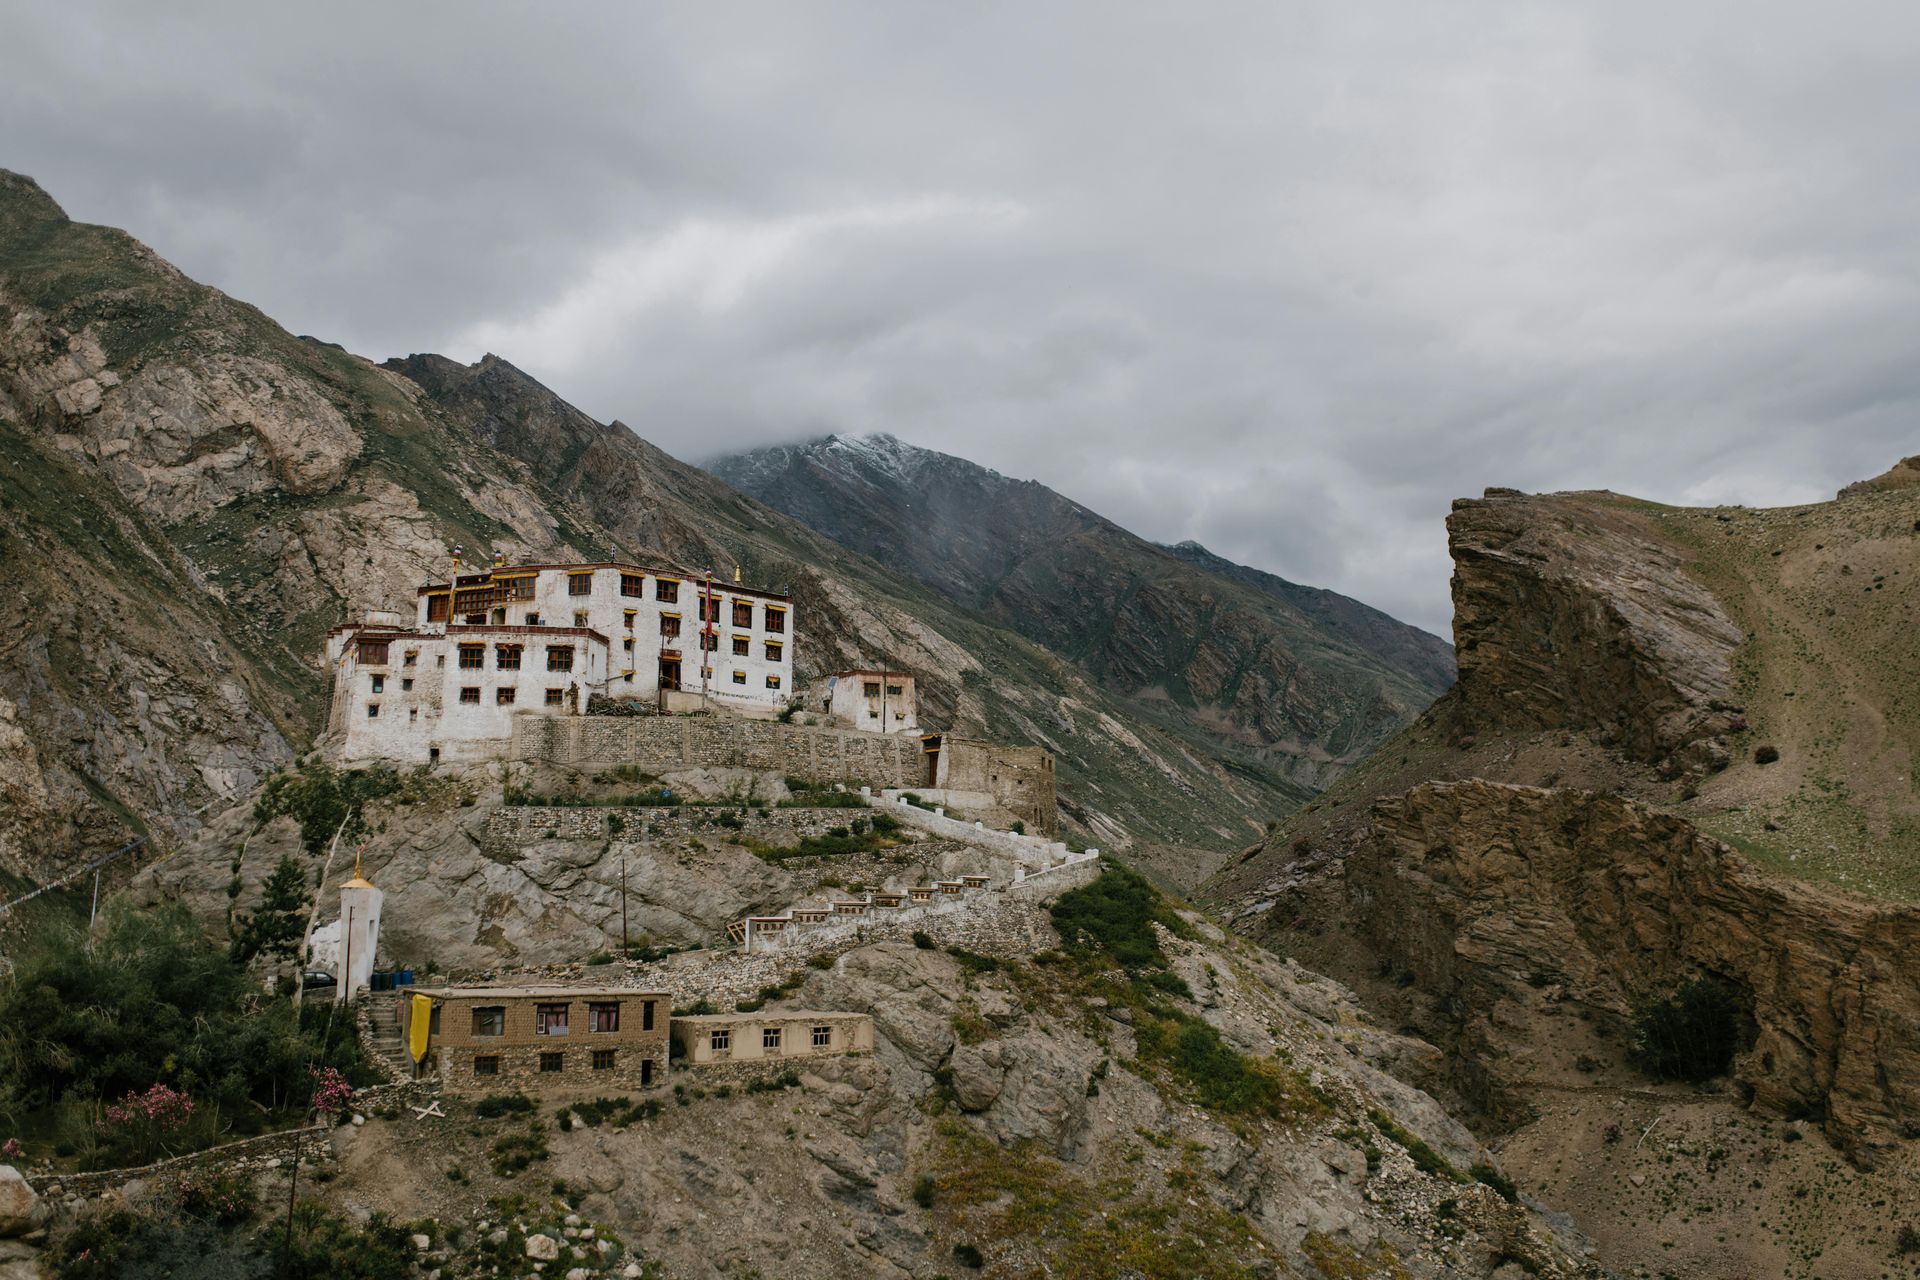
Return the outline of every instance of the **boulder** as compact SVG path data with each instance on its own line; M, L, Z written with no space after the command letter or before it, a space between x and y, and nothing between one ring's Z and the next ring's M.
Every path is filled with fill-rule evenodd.
M548 1262L556 1260L559 1255L560 1243L557 1238L543 1234L533 1234L526 1239L524 1250L527 1257L536 1261Z
M12 1165L0 1165L0 1238L23 1235L37 1229L48 1215L46 1206L23 1175Z

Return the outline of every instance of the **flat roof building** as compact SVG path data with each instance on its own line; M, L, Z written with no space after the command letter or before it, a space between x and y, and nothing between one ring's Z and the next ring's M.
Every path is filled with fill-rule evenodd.
M672 1020L673 1056L693 1067L729 1062L761 1062L873 1051L873 1022L865 1013L763 1010L758 1012L687 1016Z
M670 998L666 993L625 988L476 986L472 987L418 987L398 1002L403 1043L412 1043L415 1023L424 1000L428 1021L419 1069L421 1076L437 1075L448 1093L473 1095L533 1088L543 1091L651 1088L663 1083L668 1069Z

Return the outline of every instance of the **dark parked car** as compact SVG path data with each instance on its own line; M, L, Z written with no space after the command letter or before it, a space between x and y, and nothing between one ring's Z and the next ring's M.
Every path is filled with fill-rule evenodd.
M313 969L303 972L302 984L305 989L332 988L337 984L334 975L322 970Z

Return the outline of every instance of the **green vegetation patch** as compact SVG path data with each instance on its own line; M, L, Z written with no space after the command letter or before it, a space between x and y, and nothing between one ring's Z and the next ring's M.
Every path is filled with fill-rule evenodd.
M1651 997L1635 1004L1633 1053L1643 1069L1656 1078L1700 1082L1726 1073L1743 1041L1750 1017L1738 993L1726 984L1703 976L1692 978L1666 994Z
M310 855L322 851L339 831L343 838L354 838L367 830L363 815L366 805L386 799L406 804L424 799L439 786L423 770L404 775L387 768L339 772L324 762L312 762L295 771L275 775L267 780L252 814L257 827L283 815L292 817L300 828L303 846Z

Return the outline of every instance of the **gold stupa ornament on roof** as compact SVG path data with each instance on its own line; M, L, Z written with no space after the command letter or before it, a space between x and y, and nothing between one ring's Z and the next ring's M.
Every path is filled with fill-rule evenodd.
M345 888L375 888L373 884L364 878L362 871L362 860L364 852L364 842L356 847L354 875L352 879L340 887Z

